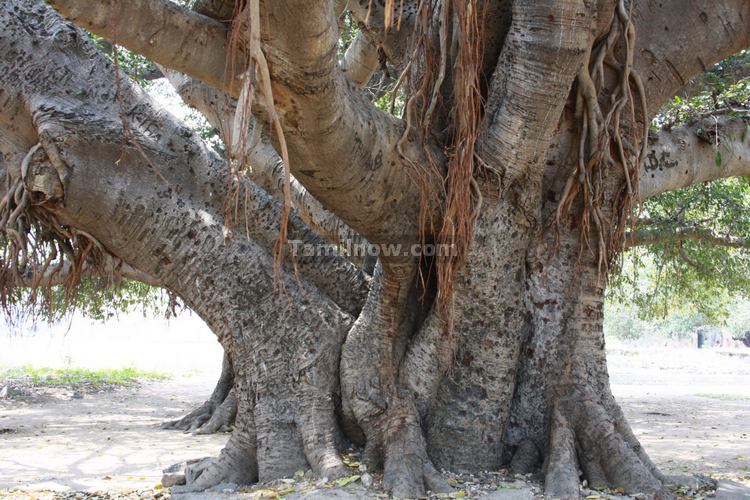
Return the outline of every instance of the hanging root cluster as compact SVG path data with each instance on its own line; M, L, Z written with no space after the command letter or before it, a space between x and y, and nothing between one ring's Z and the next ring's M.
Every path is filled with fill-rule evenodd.
M62 185L52 184L53 189L44 192L29 189L26 181L35 165L50 165L56 163L49 159L44 149L38 144L30 150L21 163L20 169L7 168L4 181L4 193L0 201L0 300L6 313L11 314L15 304L27 307L39 304L44 306L39 312L51 313L52 309L64 310L72 303L84 272L98 267L104 257L104 251L94 238L87 234L59 223L50 207L63 202ZM53 288L62 285L62 294L55 294Z
M435 234L440 249L450 249L437 255L438 306L442 316L450 324L450 307L455 271L464 264L469 250L481 198L474 179L475 163L475 146L483 116L483 99L480 82L483 65L485 2L454 0L422 0L418 7L411 61L420 61L419 67L406 67L397 84L397 89L406 78L409 82L408 96L404 112L407 125L403 141L407 139L408 134L416 132L430 161L430 166L416 166L417 179L422 189L422 209L420 215L420 236L424 240L427 234ZM443 180L443 192L434 192L434 183L427 182L430 176L439 175L434 155L425 144L434 139L443 145L448 167ZM429 202L444 200L441 228L427 228ZM392 12L394 0L386 4L386 12Z
M482 118L482 97L480 76L483 65L483 13L479 12L477 2L455 1L454 6L459 29L458 34L459 45L454 74L454 101L451 114L454 126L452 148L448 169L446 205L438 240L441 247L456 249L443 262L439 261L438 276L440 306L444 307L451 294L455 270L464 264L473 235L476 217L481 204L481 196L474 179L475 146Z
M281 275L281 268L287 241L287 229L289 216L292 210L291 177L288 149L281 122L275 107L269 67L261 45L260 34L260 0L237 1L230 34L227 67L227 72L231 82L233 68L244 67L245 71L232 132L228 139L232 143L225 145L231 157L233 167L228 179L230 193L235 192L232 188L236 174L249 169L248 158L250 149L256 145L260 139L261 126L252 123L252 112L256 90L262 98L264 110L267 114L272 133L276 137L284 167L283 204L281 212L280 232L274 251L274 272L277 277ZM227 199L227 224L231 219L231 211L232 199ZM246 132L252 128L253 132L252 136Z
M579 124L579 139L578 162L564 189L556 216L558 228L573 211L580 208L580 227L583 243L582 248L588 248L598 256L599 273L607 273L623 246L626 228L631 218L631 210L638 201L638 177L641 163L646 155L648 124L644 88L640 78L633 68L635 41L635 29L631 19L631 9L624 0L618 1L608 33L592 47L588 64L581 68L576 80L576 120ZM603 94L608 69L617 75L613 91ZM612 183L613 179L621 179L612 169L622 168L625 183Z

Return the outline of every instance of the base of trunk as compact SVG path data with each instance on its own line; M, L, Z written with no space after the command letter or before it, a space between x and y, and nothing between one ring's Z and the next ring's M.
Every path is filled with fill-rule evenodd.
M257 445L252 419L250 413L243 411L242 404L236 427L218 458L208 458L191 464L186 467L185 474L186 486L175 487L175 491L198 491L207 489L221 483L250 484L258 480Z
M545 479L545 493L555 498L578 498L580 485L579 468L590 488L620 488L629 494L642 493L650 498L665 499L674 497L665 487L667 481L650 459L632 432L619 407L611 398L601 398L593 391L575 388L556 400L550 421L549 445L544 467Z

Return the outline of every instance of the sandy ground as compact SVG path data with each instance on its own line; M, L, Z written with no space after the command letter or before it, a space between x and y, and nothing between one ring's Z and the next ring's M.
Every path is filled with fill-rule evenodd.
M179 416L203 401L212 389L220 368L220 352L213 337L195 318L178 320L166 328L163 322L150 322L137 318L126 318L114 327L75 321L61 340L59 330L18 337L0 336L0 366L33 363L40 366L118 367L129 366L166 371L177 375L169 381L146 384L139 388L87 395L80 399L49 400L45 402L0 401L0 489L83 491L150 488L159 482L162 468L187 459L217 455L228 435L196 436L158 429L158 424L166 418ZM636 350L611 345L610 369L614 391L641 442L657 464L668 473L701 473L750 483L750 350L733 354L686 349Z
M167 418L181 416L208 395L215 380L202 378L191 378L148 384L136 389L124 389L102 394L86 395L81 399L62 400L27 404L0 402L0 489L98 490L152 487L160 481L162 468L188 459L216 455L226 441L227 435L197 436L159 429L158 424Z
M639 440L659 467L667 474L704 473L717 477L737 480L750 485L750 350L726 353L689 349L668 349L670 350L626 351L612 350L609 355L609 367L613 391Z

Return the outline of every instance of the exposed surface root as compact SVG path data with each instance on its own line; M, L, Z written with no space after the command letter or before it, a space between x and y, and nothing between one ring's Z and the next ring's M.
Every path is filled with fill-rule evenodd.
M333 431L337 429L337 424L333 402L329 399L316 401L312 399L305 414L297 419L297 425L301 435L304 452L308 463L313 470L319 477L326 478L330 480L342 477L350 473L340 456L337 446L342 437Z
M571 394L558 400L552 415L548 454L545 466L545 493L556 498L579 498L579 468L590 487L619 488L630 494L642 493L651 498L665 499L674 497L665 487L664 477L655 467L633 435L621 412L613 407L614 401L601 401L587 391L574 390Z
M451 486L443 479L430 460L427 454L423 431L416 418L416 409L413 405L393 414L385 431L386 441L385 445L384 486L394 496L400 498L420 498L426 496L426 492L443 493L452 491Z
M240 381L240 386L231 390L223 403L210 410L211 418L204 420L212 403L209 401L196 411L190 421L194 422L205 421L198 433L208 433L221 429L232 416L238 416L235 427L226 446L218 457L202 460L188 466L185 473L186 485L178 491L196 491L208 489L221 483L248 484L259 481L266 482L293 476L298 470L311 468L317 476L329 480L337 479L350 473L338 453L339 438L332 397L321 396L317 389L304 384L291 392L289 386L275 387L268 391L259 386L262 391L257 393Z
M307 463L303 450L301 436L286 405L269 394L259 395L255 410L255 417L258 435L258 446L259 480L264 482L283 477L290 477L300 468L306 467Z
M185 416L176 420L165 422L160 427L164 429L177 430L199 434L210 434L218 432L228 432L234 424L237 412L237 400L233 388L234 379L233 368L229 355L225 353L222 364L222 371L216 386L208 400Z
M210 488L221 483L248 484L258 481L257 445L254 422L251 409L242 403L236 427L225 447L217 458L208 458L188 465L185 472L186 486L176 487L175 491L198 491Z
M216 407L214 403L209 399L186 415L179 419L163 422L160 427L166 430L181 430L185 432L193 432L199 430L205 423L209 421Z
M202 435L220 432L230 432L234 424L237 413L237 399L233 390L231 390L223 402L216 408L208 421L195 431L195 434Z
M387 264L376 268L374 283L363 311L349 335L343 350L341 368L343 413L352 422L347 428L358 426L365 438L366 444L363 461L372 468L384 467L384 485L394 496L411 498L424 496L427 491L449 491L450 487L441 480L428 456L425 439L412 393L405 388L408 377L403 361L406 345L416 322L414 310L416 268L413 264L399 265Z

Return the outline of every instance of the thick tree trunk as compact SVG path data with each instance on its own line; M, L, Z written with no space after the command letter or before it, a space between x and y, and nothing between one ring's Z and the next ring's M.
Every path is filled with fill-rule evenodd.
M567 498L577 495L579 468L591 486L622 487L627 491L654 494L662 490L664 478L652 463L632 433L611 393L607 370L603 329L603 311L605 275L598 269L596 260L581 252L581 238L575 231L559 237L559 250L553 259L547 259L549 245L556 244L551 233L529 252L528 260L530 272L527 281L531 306L531 334L523 348L524 354L519 369L519 379L506 436L507 443L515 452L513 466L521 472L528 472L528 468L541 465L540 456L545 458L546 490L551 495Z
M338 453L344 435L365 447L365 461L384 468L385 485L398 496L419 496L445 487L435 466L464 471L495 469L506 463L523 473L543 466L549 494L568 498L578 496L579 468L592 485L623 486L628 492L663 494L663 478L636 441L612 396L608 382L602 328L603 275L596 257L582 244L581 225L551 224L579 152L579 103L574 102L595 42L605 40L615 2L552 1L514 2L493 1L490 6L505 14L496 34L504 46L487 97L484 126L477 150L488 167L474 182L478 218L465 266L456 273L451 317L439 314L432 259L401 255L382 259L372 280L341 256L300 256L275 267L273 251L280 228L280 202L244 178L236 176L189 131L116 72L85 36L35 0L5 0L0 10L0 168L7 181L0 193L0 220L10 245L21 253L19 231L51 231L74 251L86 245L119 260L180 295L215 332L232 365L233 393L226 374L207 404L175 425L191 429L236 404L234 431L220 457L190 466L187 489L207 488L224 481L243 483L278 478L308 466L328 479L346 472ZM413 243L419 240L419 186L409 169L435 151L439 170L444 159L434 144L417 145L403 122L374 110L336 68L333 2L263 1L272 31L262 35L295 174L323 205L375 243ZM136 5L172 16L158 36L193 26L206 38L195 55L181 46L173 57L138 30L122 29L119 33L156 59L220 87L227 28L154 0L139 0ZM110 2L53 1L69 15L105 33L114 27L104 20ZM639 57L633 64L647 70L675 64L689 72L698 64L689 57L677 62L667 46L662 54ZM404 43L395 32L371 25L362 31L373 45L383 36L395 60L404 59ZM715 31L733 8L746 13L739 1L724 0L716 16L689 10ZM294 213L289 222L289 238L319 245L323 241ZM748 39L731 31L729 43L712 42L699 57L717 57ZM634 2L636 21L663 10L662 3ZM615 167L602 198L612 201L625 176ZM645 97L655 102L677 88L677 77ZM377 24L384 2L376 2L370 21ZM408 1L405 22L413 22L416 3ZM121 22L132 3L117 2ZM302 12L284 25L290 5ZM372 54L363 53L363 66L372 67ZM440 210L430 212L428 222L439 222ZM364 1L351 7L362 17ZM29 265L26 256L13 264ZM608 221L618 214L605 210Z
M64 226L80 231L104 252L120 258L177 293L206 321L232 359L239 409L235 429L224 452L216 461L191 468L192 487L207 487L222 481L246 482L281 477L309 464L320 475L334 477L346 470L335 449L338 434L334 409L340 347L352 320L316 283L351 301L367 280L341 257L301 257L296 261L298 278L285 268L274 277L271 249L278 233L279 205L253 185L241 184L238 203L243 212L232 235L222 223L228 196L226 167L188 129L157 109L150 99L121 75L121 101L114 100L114 69L85 37L42 4L21 0L0 11L3 35L0 39L0 95L16 97L1 100L0 110L13 126L3 128L4 175L17 194L44 200L43 208ZM321 244L294 216L290 222L290 237ZM30 220L38 213L19 205L24 217ZM122 129L120 110L130 129ZM42 49L46 59L37 57Z

